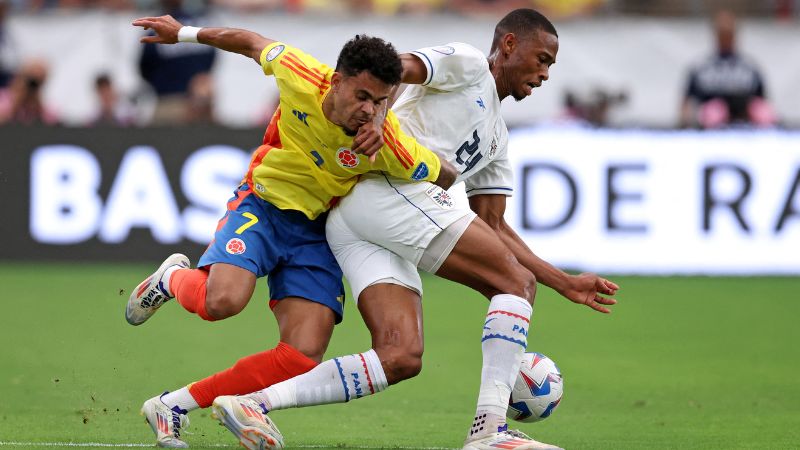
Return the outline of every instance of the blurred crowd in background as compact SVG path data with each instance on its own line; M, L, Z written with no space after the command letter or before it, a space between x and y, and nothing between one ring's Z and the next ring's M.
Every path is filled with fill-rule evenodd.
M738 14L750 16L771 16L789 18L798 14L798 0L734 0L720 1L698 0L188 0L183 3L186 10L196 13L210 7L218 7L249 11L284 11L288 13L328 13L334 11L361 14L375 13L380 14L426 14L430 13L479 14L496 15L498 10L506 11L517 8L526 7L537 9L554 20L585 15L641 14L645 15L674 16L707 14L710 9L724 7ZM118 10L138 10L145 11L159 9L162 5L160 0L4 0L5 6L14 11L25 12L39 12L45 10L60 10L64 11L99 8Z
M657 17L703 17L713 31L715 52L698 66L679 68L686 73L684 94L676 127L710 129L743 124L756 127L772 127L780 124L780 119L769 103L771 92L759 70L758 61L743 57L737 50L737 17L758 18L777 21L796 21L800 15L800 0L730 0L726 1L676 0L333 0L0 0L0 48L7 46L4 23L12 15L65 15L100 9L141 12L145 14L170 14L187 23L196 22L211 10L228 9L244 12L276 11L282 14L409 15L445 14L465 16L499 16L516 7L533 7L557 22L592 17L613 17L619 15L643 15ZM218 55L214 49L204 46L184 46L181 51L162 52L157 45L144 45L138 63L140 76L157 98L155 107L144 121L137 109L137 96L119 92L110 73L97 73L93 81L95 100L99 105L97 115L83 125L124 126L194 124L215 123L214 106L215 93L211 73ZM17 57L17 67L0 61L0 124L60 124L59 118L43 101L41 93L48 78L48 65L45 59ZM563 91L562 118L592 126L606 126L609 111L629 101L629 92L599 89L588 92Z

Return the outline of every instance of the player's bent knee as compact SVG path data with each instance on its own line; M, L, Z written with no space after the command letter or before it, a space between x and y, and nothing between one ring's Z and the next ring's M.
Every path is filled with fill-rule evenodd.
M243 310L247 303L248 299L244 299L225 293L212 293L210 292L207 294L205 308L207 313L215 319L220 320L236 315Z
M324 355L327 349L327 342L298 342L300 343L291 344L294 348L307 357L312 360L318 363L321 362Z
M383 366L386 376L388 384L392 385L404 380L412 378L418 375L422 369L422 349L407 350L401 349L395 347L390 349L376 349Z

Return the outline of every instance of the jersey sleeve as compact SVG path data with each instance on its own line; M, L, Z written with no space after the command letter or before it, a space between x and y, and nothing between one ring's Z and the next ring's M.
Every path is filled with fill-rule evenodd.
M474 175L465 180L465 189L468 197L485 194L495 194L511 196L513 192L513 172L506 153L503 153L502 157L498 157Z
M485 55L474 47L463 43L454 42L443 46L423 48L409 52L421 59L427 70L427 76L422 85L441 90L448 91L456 90L472 84L480 74L488 68L488 63Z
M329 76L330 68L313 57L296 48L281 42L273 42L262 50L260 57L260 61L264 74L275 76L279 89L289 88L295 90L314 92L326 90L330 86Z
M394 113L390 110L384 123L383 130L384 145L380 150L373 166L373 170L382 170L395 177L412 181L428 181L433 182L438 178L441 167L440 159L434 152L421 145L413 138L402 131Z

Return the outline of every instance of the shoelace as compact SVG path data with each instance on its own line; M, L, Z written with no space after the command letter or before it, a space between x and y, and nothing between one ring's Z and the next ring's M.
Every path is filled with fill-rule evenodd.
M189 427L190 423L189 416L185 414L181 414L175 411L170 410L172 417L178 416L177 424L173 419L172 425L174 430L173 434L176 438L180 438L181 434L181 430L185 431ZM186 434L192 434L187 432Z

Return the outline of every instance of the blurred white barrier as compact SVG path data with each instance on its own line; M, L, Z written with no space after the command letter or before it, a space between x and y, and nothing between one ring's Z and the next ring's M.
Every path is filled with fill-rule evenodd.
M539 255L560 267L611 273L660 274L800 274L800 132L724 133L607 131L551 127L512 131L509 152L515 173L515 193L508 201L506 219ZM246 170L249 151L259 142L261 130L235 131L219 128L79 129L0 127L4 168L0 202L7 214L0 224L0 258L88 259L148 259L179 250L198 256L211 238L231 193Z
M561 266L604 272L644 273L771 274L800 274L800 133L768 133L622 132L551 128L519 131L511 134L510 147L516 178L515 196L509 200L507 219L539 255Z

